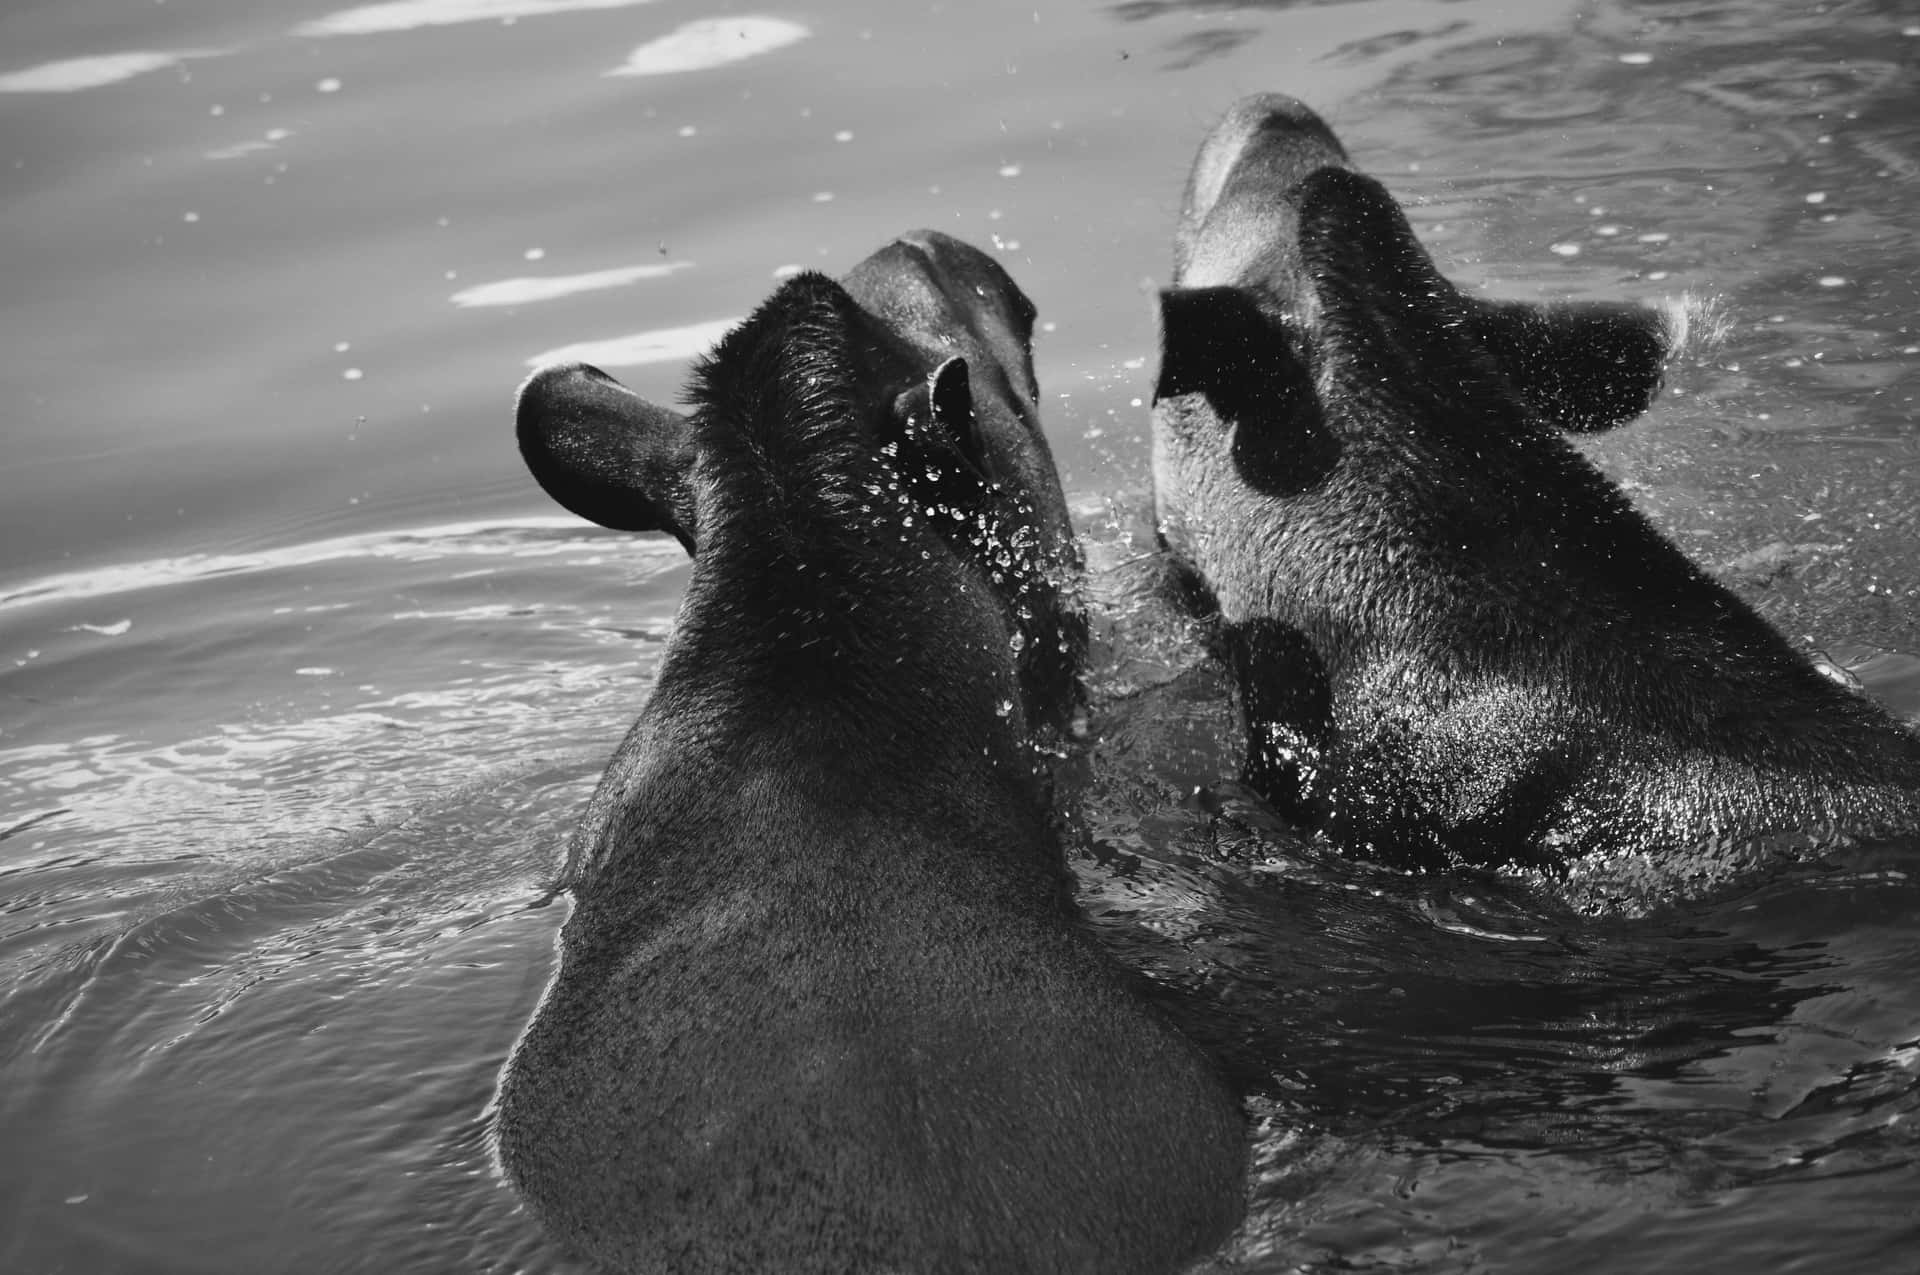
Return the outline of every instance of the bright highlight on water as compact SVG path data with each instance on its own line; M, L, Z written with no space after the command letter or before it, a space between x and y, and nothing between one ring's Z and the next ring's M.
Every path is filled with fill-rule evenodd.
M796 43L809 35L808 28L788 20L766 17L698 19L633 50L625 64L607 74L615 76L641 76L667 74L707 69L749 59Z

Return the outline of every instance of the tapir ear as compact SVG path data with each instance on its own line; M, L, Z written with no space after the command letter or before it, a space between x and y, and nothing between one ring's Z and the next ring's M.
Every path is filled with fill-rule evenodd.
M1470 322L1505 373L1514 390L1551 423L1571 432L1598 432L1643 414L1659 391L1671 345L1671 323L1664 312L1632 303L1581 303L1548 305L1470 299L1467 303Z
M664 531L673 535L691 554L696 546L689 478L691 455L686 418L644 400L599 369L578 363L552 366L537 371L520 389L516 418L517 439L526 465L546 492L571 512L607 527L630 531Z
M1276 344L1276 329L1250 293L1240 287L1167 288L1160 292L1160 366L1154 394L1155 400L1215 390L1264 360L1269 345Z
M1160 294L1161 360L1154 402L1199 393L1223 423L1232 427L1231 458L1244 480L1271 495L1301 491L1319 481L1338 459L1339 445L1326 427L1310 369L1302 357L1303 344L1287 319L1270 316L1251 292L1234 286L1163 290Z
M920 436L934 438L952 447L981 477L988 473L986 454L975 418L969 369L965 359L957 356L945 360L924 380L897 396L893 409L896 424L905 436L912 437L924 430L929 432Z

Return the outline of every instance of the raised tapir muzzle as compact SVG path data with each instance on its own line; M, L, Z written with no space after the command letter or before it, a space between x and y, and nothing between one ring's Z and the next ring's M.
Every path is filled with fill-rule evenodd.
M1874 705L1819 674L1747 605L1694 567L1564 436L1606 428L1644 410L1684 329L1685 312L1622 304L1541 305L1466 297L1438 273L1387 190L1353 169L1325 123L1295 100L1271 94L1240 102L1202 145L1175 240L1176 279L1162 297L1162 350L1154 413L1156 511L1164 542L1202 604L1216 608L1247 718L1249 778L1288 814L1344 845L1407 864L1617 865L1626 878L1682 889L1719 880L1783 843L1916 827L1920 743Z
M687 416L647 404L590 367L542 370L522 390L517 428L524 457L543 486L570 509L610 526L671 532L693 552L692 578L649 699L590 802L570 854L572 903L551 985L500 1077L498 1159L536 1216L559 1238L606 1269L642 1272L1166 1272L1219 1244L1240 1215L1245 1164L1241 1112L1215 1068L1080 931L1044 778L1052 737L1077 709L1085 627L1075 595L1078 554L1035 406L1030 303L996 262L955 239L927 231L885 247L838 282L810 272L787 281L695 371Z

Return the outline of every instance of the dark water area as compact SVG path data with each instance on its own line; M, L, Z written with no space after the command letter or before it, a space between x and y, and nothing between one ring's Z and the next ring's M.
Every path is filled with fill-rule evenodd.
M360 7L17 3L0 16L0 431L0 1272L570 1271L493 1175L485 1129L495 1074L544 985L566 903L548 898L573 818L645 694L688 572L674 544L589 528L552 507L519 466L508 420L513 385L541 358L577 347L648 396L673 401L689 358L797 266L842 270L901 230L932 225L994 250L1038 304L1045 415L1092 558L1100 642L1092 745L1078 762L1074 867L1093 927L1248 1091L1257 1169L1248 1224L1214 1267L1251 1272L1911 1271L1920 1216L1920 846L1862 845L1726 897L1630 919L1575 916L1532 882L1401 876L1329 856L1236 787L1238 733L1223 682L1183 626L1153 602L1143 514L1154 318L1186 165L1206 127L1239 94L1282 89L1310 101L1400 198L1446 272L1503 297L1714 298L1727 329L1644 420L1586 446L1686 550L1900 715L1920 720L1920 16L1908 3L1763 0L1351 0L1345 3L904 4L729 11L718 37L685 30L711 13L673 0L411 0Z

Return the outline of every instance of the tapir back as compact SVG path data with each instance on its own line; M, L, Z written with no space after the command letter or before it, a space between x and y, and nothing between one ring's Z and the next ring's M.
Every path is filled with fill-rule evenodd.
M744 817L734 801L680 834L664 810L638 812L658 838L582 897L562 939L562 970L502 1085L501 1160L550 1229L612 1270L651 1272L1166 1272L1219 1241L1238 1213L1242 1157L1239 1113L1205 1059L1145 1006L1070 926L1061 885L1041 864L979 854L980 846L1044 844L1045 829L1016 818L954 823L930 839L926 820L825 821L810 801L784 809L774 796ZM694 805L712 803L715 790L702 783Z

